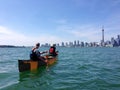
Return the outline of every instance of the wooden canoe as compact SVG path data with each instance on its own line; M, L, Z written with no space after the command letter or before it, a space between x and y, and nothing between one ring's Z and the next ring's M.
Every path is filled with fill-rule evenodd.
M41 67L42 66L53 65L51 64L55 63L56 59L57 61L57 55L56 57L48 56L47 57L48 62L41 61L39 60L35 61L31 60L18 60L18 66L19 72L29 71L30 69L30 71L35 70Z

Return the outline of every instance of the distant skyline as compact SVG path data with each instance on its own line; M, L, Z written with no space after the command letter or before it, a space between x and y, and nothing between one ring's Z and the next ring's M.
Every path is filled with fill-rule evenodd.
M120 0L0 0L0 45L19 45L32 46L36 44L34 43L40 42L41 44L44 43L49 43L51 44L56 43L67 42L76 40L88 42L99 42L102 38L102 28L104 25L104 32L105 38L104 36L105 41L112 39L111 38L111 37L115 37L120 34Z

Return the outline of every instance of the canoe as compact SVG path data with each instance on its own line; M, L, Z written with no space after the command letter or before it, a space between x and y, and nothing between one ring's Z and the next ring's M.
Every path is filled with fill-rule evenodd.
M53 57L54 56L47 56L47 58L45 58L49 61L47 62L46 62L38 60L35 61L31 60L18 60L18 66L19 72L30 71L36 70L42 66L47 66L51 65L56 62L57 58L57 56Z

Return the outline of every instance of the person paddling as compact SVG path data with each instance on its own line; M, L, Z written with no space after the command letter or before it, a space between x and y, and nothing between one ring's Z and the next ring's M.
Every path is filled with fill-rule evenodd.
M56 51L56 44L54 44L50 47L49 51L49 55L52 56L57 56L58 55L57 52L59 51Z
M41 52L38 50L40 46L40 43L37 43L34 48L33 47L30 53L30 59L34 61L40 60L46 62L47 62L46 58L43 56L40 55L48 52L46 51Z

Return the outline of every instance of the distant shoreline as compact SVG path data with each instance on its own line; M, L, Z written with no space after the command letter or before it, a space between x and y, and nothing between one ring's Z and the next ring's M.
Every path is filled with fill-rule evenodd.
M8 45L0 45L0 48L21 48L34 47L32 46L20 46ZM58 46L56 47L61 47L72 48L72 47L77 48L77 47L79 48L83 48L85 47L75 46L70 46L70 47L66 46ZM43 47L50 47L48 46L40 46ZM112 46L104 46L107 47L114 47ZM94 48L100 47L101 46L98 46ZM91 47L95 47L93 46L91 46ZM118 47L120 47L119 45ZM89 46L89 47L90 47L90 46Z
M25 46L20 46L8 45L0 45L0 48L25 48Z

